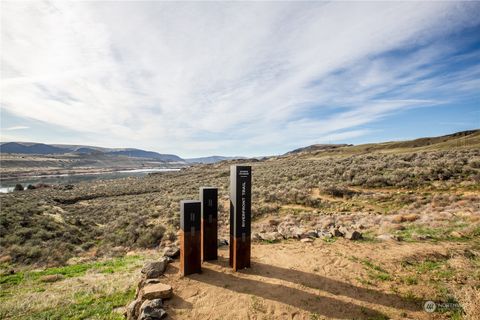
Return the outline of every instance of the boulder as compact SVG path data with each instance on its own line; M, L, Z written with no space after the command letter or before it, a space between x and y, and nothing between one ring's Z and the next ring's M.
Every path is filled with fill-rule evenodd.
M164 257L159 260L160 261L147 262L142 269L141 272L145 277L147 279L157 278L164 274L168 264L168 259Z
M141 300L137 299L136 299L129 304L126 309L126 314L127 320L136 320L139 314L139 309L141 304Z
M310 230L308 231L301 236L303 238L317 238L318 236L317 232L314 230Z
M314 240L311 238L304 238L300 240L301 242L306 243L312 243Z
M330 229L330 233L332 236L333 237L342 237L344 235L339 229L335 227L331 227Z
M318 237L322 239L327 239L332 238L332 234L329 232L324 230L322 231L317 231Z
M259 237L263 240L266 241L278 241L283 239L283 237L280 233L276 232L269 232L265 233L259 233Z
M305 235L305 230L299 227L294 227L291 229L291 233L292 233L294 238L301 238L304 233Z
M347 231L344 236L346 239L351 240L358 240L362 239L362 234L360 232L356 231Z
M180 250L178 246L172 245L173 246L165 247L163 254L164 256L172 258L176 258L179 256L180 252Z
M142 304L139 310L140 315L138 319L139 320L159 320L165 318L167 314L163 308L163 304L161 299L154 299L152 300L145 300Z
M146 299L150 300L155 299L167 299L171 298L173 294L173 290L171 286L166 284L160 283L157 283L153 284L148 284L143 287L140 291L140 296L142 300Z
M342 226L338 227L338 229L343 235L344 237L348 232L349 231L345 226Z
M160 283L160 281L158 278L148 279L142 278L139 282L137 286L137 288L135 293L135 297L138 298L141 290L145 285L149 284L153 284Z

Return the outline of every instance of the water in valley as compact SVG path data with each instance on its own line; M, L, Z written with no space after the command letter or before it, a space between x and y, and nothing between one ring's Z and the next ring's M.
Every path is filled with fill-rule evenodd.
M129 177L141 177L153 172L161 172L178 171L181 169L167 168L154 168L150 169L135 169L100 173L82 174L60 175L56 175L40 176L20 178L5 180L0 180L0 193L5 193L12 192L16 184L21 184L25 189L29 184L34 185L39 184L58 185L75 184L84 181L88 181L110 179L115 179Z

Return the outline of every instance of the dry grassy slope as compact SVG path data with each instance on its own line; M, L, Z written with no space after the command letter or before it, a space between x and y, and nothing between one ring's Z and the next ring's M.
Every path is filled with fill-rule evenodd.
M464 149L476 148L480 148L480 130L473 130L471 131L460 132L449 135L437 137L415 139L415 140L365 144L353 146L348 146L324 150L311 150L301 153L301 155L305 156L314 154L320 156L340 155L347 156L359 154L375 152L390 153L405 153L429 151L439 151L466 148ZM291 157L295 157L297 155L288 155Z

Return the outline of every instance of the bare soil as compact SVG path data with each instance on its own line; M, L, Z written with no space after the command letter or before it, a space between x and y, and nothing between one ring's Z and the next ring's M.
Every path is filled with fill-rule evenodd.
M424 300L433 300L437 298L435 290L420 284L413 286L401 283L400 279L405 273L399 262L404 261L420 261L433 255L446 257L453 252L461 253L465 249L465 245L460 243L401 243L397 242L377 243L358 243L341 239L332 244L317 239L312 243L303 243L299 241L285 241L273 244L252 244L252 267L235 273L228 265L228 247L220 248L218 261L206 262L202 265L202 273L181 277L178 272L178 261L171 264L168 269L166 281L174 287L174 298L166 302L167 312L172 319L450 319L449 314L436 313L432 315L423 310ZM391 276L390 281L380 281L369 285L364 282L371 270L364 265L363 261L371 261Z

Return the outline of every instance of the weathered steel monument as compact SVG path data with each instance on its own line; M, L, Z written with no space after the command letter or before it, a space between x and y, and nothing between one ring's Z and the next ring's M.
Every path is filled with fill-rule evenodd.
M250 267L251 249L251 166L232 165L230 169L230 257L229 262L231 267L236 271L241 269Z
M217 246L218 248L218 229L217 225L218 217L218 189L211 187L202 187L200 190L201 212L201 247L202 261L214 260L218 260Z
M201 202L193 200L182 200L180 203L180 265L180 271L183 276L195 273L201 273L201 229L200 225L201 215Z

